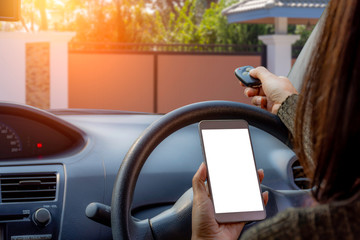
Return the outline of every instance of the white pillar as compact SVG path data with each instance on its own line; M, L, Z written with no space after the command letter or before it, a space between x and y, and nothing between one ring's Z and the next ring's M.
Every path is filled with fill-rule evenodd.
M288 30L288 18L286 17L277 17L275 18L274 19L274 24L275 30L275 34L287 34Z
M26 70L25 72L26 67L25 56L26 52L24 39L22 34L13 33L9 32L0 32L0 101L7 101L16 103L25 104L26 100Z
M292 57L291 56L291 45L297 41L301 37L298 35L290 35L276 34L274 35L267 35L259 36L259 40L261 40L267 47L267 68L272 72L277 75L282 76L287 76L290 70Z
M72 32L38 32L34 33L14 32L0 32L0 101L8 101L22 104L26 104L26 43L37 42L50 42L50 108L68 108L68 43L76 34Z
M56 33L50 41L50 109L63 108L68 108L68 43L75 34L76 33Z

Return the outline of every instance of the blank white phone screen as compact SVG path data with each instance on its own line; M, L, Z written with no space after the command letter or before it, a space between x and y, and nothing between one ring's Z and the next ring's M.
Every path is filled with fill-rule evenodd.
M248 129L202 129L203 141L212 193L215 210L216 213L223 213L242 212L259 211L263 210L262 200L253 155Z

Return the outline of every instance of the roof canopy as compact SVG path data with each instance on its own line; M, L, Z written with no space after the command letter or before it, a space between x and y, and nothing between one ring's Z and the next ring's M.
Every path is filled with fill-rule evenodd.
M288 24L315 24L320 17L329 1L330 0L240 0L239 2L223 10L223 14L227 16L229 23L241 22L252 23L274 23L274 19L280 17L284 17L288 18Z

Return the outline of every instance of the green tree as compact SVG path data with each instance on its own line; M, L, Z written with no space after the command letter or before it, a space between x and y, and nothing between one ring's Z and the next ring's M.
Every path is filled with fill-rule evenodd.
M155 13L156 18L155 19L156 33L151 41L158 43L182 43L186 44L198 42L198 32L197 30L195 6L194 1L190 0L186 0L181 8L175 5L175 12L169 12L171 13L165 18L169 20L167 22L162 19L163 17L158 10Z
M159 43L181 43L185 44L189 43L208 44L259 44L257 37L260 34L267 34L273 31L273 26L268 24L229 24L226 18L222 13L222 9L234 3L221 0L217 3L211 2L209 7L204 9L204 5L198 3L202 0L186 0L181 8L175 7L175 13L171 12L167 18L169 21L165 25L160 13L156 12L156 21L157 33L152 41Z
M226 16L222 15L222 10L234 2L228 2L228 4L225 0L221 0L217 3L212 3L210 8L207 9L204 14L201 22L199 26L200 35L203 37L201 43L210 44L259 44L259 40L256 38L260 34L267 34L274 30L273 29L272 25L266 24L248 24L240 23L228 24Z
M145 4L143 1L138 1L133 4L134 0L121 0L106 1L102 0L92 1L84 1L74 2L74 0L67 0L73 4L70 8L66 7L64 15L66 19L62 25L57 28L60 30L74 31L77 33L74 41L91 42L145 42L150 34L146 29L150 29L151 29L154 24L152 15L146 11Z
M48 24L46 12L46 0L36 0L35 2L35 6L38 10L39 8L41 22L40 23L40 30L45 31L48 29Z
M272 24L243 24L239 23L229 24L226 18L222 13L223 9L233 4L239 0L160 0L156 1L148 0L63 0L56 1L38 0L22 0L22 12L24 20L30 31L46 30L48 24L45 10L52 16L49 21L49 29L61 31L73 31L77 33L73 41L91 42L159 43L172 44L170 43L191 44L234 44L238 45L245 44L259 44L258 35L263 34L269 34L275 31ZM307 26L289 26L289 33L301 34L301 40L295 45L301 45L307 38L312 29Z

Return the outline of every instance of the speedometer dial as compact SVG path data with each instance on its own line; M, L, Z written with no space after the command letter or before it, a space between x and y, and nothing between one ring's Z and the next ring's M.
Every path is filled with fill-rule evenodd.
M17 153L22 151L22 145L19 137L13 129L7 125L1 122L0 123L0 157L3 156L7 156L11 154Z

